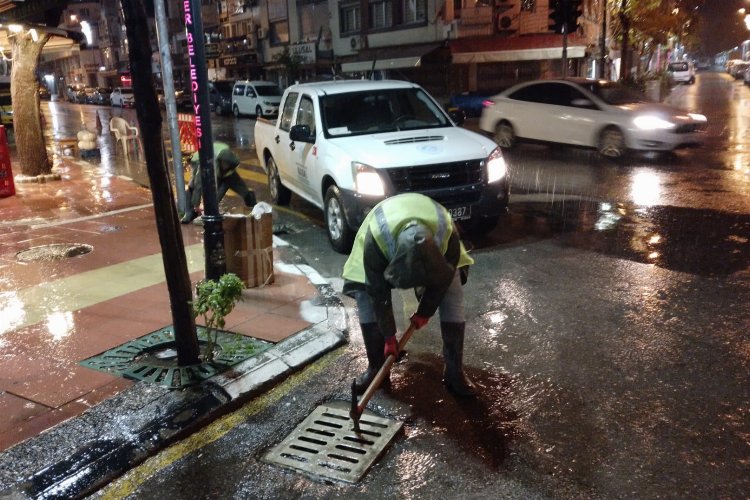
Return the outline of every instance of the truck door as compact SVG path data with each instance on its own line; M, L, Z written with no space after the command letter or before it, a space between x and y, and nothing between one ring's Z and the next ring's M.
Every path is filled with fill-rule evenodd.
M317 167L317 147L313 144L302 142L289 143L294 161L295 172L299 182L299 186L309 197L318 202L322 202L322 193L320 193L320 184L319 173ZM312 135L315 136L317 129L315 111L313 102L310 96L306 95L302 95L299 100L294 125L307 125L310 129Z
M276 133L273 138L275 151L274 156L282 183L297 190L303 189L298 178L296 167L297 155L295 153L296 143L293 148L289 136L289 132L294 122L297 103L299 96L299 92L288 92L284 100L282 110L278 122Z

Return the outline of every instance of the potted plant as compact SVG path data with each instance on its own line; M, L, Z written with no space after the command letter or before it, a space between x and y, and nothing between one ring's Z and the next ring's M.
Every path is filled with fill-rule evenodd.
M215 348L219 330L224 328L226 315L230 314L237 302L242 299L242 291L245 287L241 279L236 274L228 273L221 276L218 281L212 280L206 280L199 282L196 286L196 296L192 304L193 315L196 319L199 315L203 320L206 330L207 344L203 357L206 362L213 361Z

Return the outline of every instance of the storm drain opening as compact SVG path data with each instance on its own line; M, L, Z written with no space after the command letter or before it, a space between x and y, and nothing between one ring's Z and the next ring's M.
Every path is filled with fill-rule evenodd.
M332 402L318 407L281 442L264 455L263 461L310 475L352 483L358 482L381 455L401 429L403 423L381 417L365 409L359 423L361 431L355 432L353 422L349 415L349 404L342 402Z
M93 250L93 246L87 244L75 243L57 243L32 247L16 253L16 259L20 262L34 262L58 260L75 257L89 253Z

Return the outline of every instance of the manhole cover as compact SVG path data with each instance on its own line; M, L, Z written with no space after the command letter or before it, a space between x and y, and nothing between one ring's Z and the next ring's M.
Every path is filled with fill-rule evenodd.
M383 452L402 427L402 423L381 417L367 410L363 414L359 423L361 431L355 433L349 413L349 404L342 402L333 402L318 407L285 439L264 456L264 461L311 475L353 483L359 481Z
M32 262L56 260L75 257L81 255L89 253L93 250L93 246L87 244L71 243L62 243L58 244L52 244L33 247L16 253L16 259L21 262Z

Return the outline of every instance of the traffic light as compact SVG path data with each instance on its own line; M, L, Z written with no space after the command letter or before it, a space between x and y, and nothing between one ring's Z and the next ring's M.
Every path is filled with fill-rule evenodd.
M549 26L550 30L558 34L563 33L563 27L566 21L565 2L564 0L549 0Z
M572 33L578 31L578 19L582 13L582 0L549 0L549 26L551 30L558 34L563 33L563 26L566 33Z
M578 19L582 13L582 0L563 0L564 3L567 3L566 16L566 20L567 24L566 31L568 33L574 33L578 31Z

